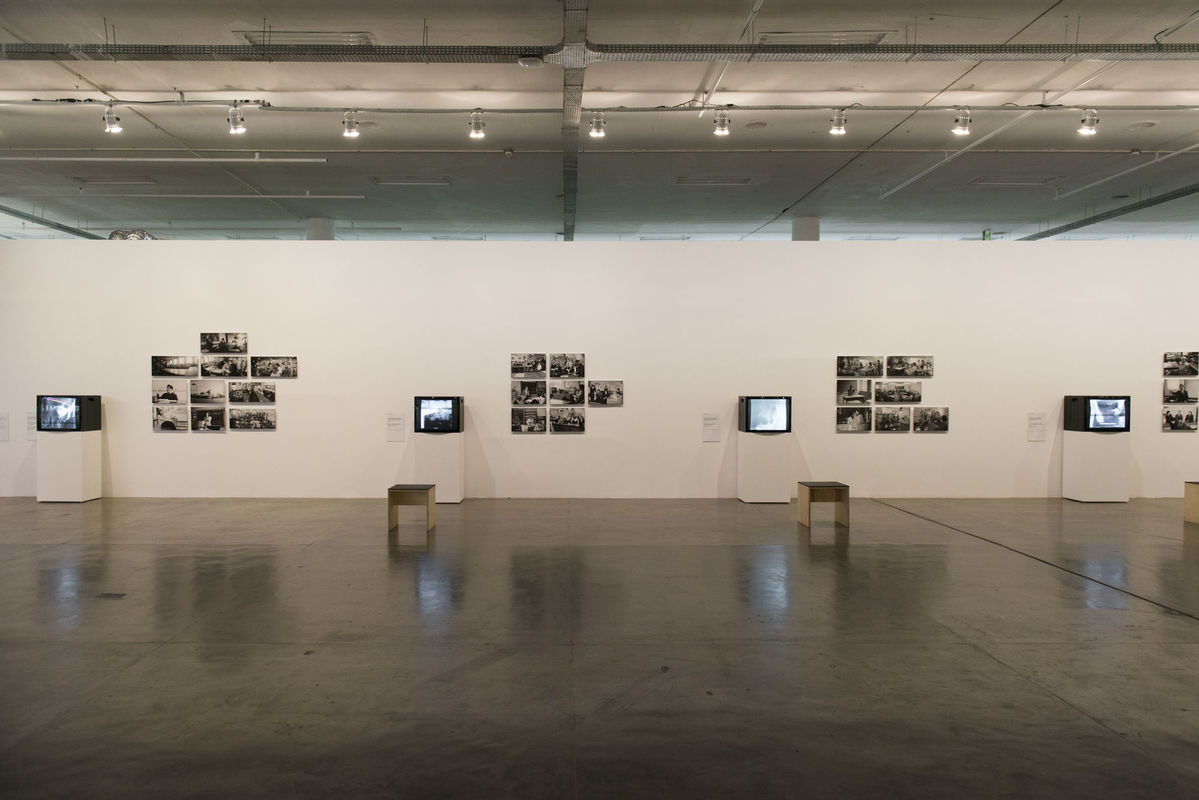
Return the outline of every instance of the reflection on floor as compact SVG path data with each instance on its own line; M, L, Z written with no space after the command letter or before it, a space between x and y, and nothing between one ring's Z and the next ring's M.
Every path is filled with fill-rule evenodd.
M812 531L797 527L795 505L745 505L733 500L474 500L438 508L438 527L426 539L421 509L403 507L399 531L387 536L385 500L103 500L76 506L5 497L0 511L0 797L796 798L1199 797L1199 528L1181 522L1181 499L1090 505L1054 500L853 500L851 531L834 529L831 506L816 506Z

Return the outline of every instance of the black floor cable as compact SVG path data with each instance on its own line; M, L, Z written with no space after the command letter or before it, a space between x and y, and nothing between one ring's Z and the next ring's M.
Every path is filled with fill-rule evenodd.
M874 502L933 524L999 547L1075 576L1158 607L1175 614L1199 621L1199 616L1167 605L1163 603L1066 567L982 535L968 531L878 499L871 498Z

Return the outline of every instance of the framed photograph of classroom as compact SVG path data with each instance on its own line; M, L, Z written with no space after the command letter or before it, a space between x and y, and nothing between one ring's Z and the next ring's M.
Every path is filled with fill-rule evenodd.
M522 378L539 378L544 379L546 375L546 355L542 353L512 353L510 358L511 370L511 378L517 379Z
M883 356L838 356L836 359L837 377L883 377Z
M886 363L886 377L933 377L933 356L888 356Z
M874 428L875 432L890 433L908 433L911 429L911 407L895 406L897 407L879 407L875 409Z
M515 406L546 405L546 381L528 380L511 381L511 405Z
M1162 432L1185 431L1195 431L1197 427L1196 409L1191 406L1163 406L1162 427Z
M868 379L859 379L855 380L837 380L836 385L836 401L837 405L861 404L870 404L872 399L872 381Z
M166 406L153 406L153 428L154 432L173 433L187 433L189 426L189 415L187 406L170 405Z
M198 359L194 356L151 356L151 376L156 377L198 377Z
M1172 379L1163 380L1163 403L1182 404L1191 404L1199 402L1199 379Z
M251 376L258 378L275 377L273 378L298 378L298 356L251 356Z
M623 406L624 397L623 386L624 381L588 381L587 405L601 407L616 407Z
M836 408L836 432L841 433L869 433L872 429L873 409L869 407L853 406Z
M930 433L949 432L949 409L945 407L918 407L913 409L912 430L917 433Z
M511 433L547 433L547 411L543 408L512 408L511 413Z
M248 352L248 335L243 332L238 333L200 333L200 352L205 354L214 353L229 353L244 354Z
M916 381L903 382L899 381L876 381L874 385L874 396L875 402L880 404L895 403L917 403L922 401L922 381Z
M1163 357L1163 373L1164 377L1177 376L1199 376L1199 351L1193 352L1166 352Z

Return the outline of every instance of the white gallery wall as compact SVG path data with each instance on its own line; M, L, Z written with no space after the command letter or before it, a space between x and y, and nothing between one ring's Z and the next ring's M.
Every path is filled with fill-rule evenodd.
M736 497L736 409L738 394L794 395L793 478L845 481L857 496L1056 497L1061 492L1063 394L1132 394L1130 495L1180 497L1185 479L1199 479L1199 433L1161 433L1162 352L1199 349L1193 287L1197 246L1189 243L880 243L850 242L700 243L127 242L50 240L0 242L0 412L9 414L9 441L0 442L0 495L35 495L37 443L26 438L25 423L39 393L101 394L104 405L103 491L106 496L380 497L397 480L420 480L420 436L411 433L413 395L465 395L467 497ZM252 355L298 355L299 379L278 381L278 431L166 434L152 431L150 355L199 355L199 334L205 332L247 332ZM924 404L951 407L949 434L838 434L834 429L836 355L933 355L936 376L924 380ZM509 354L514 352L585 353L587 378L625 380L624 408L588 408L585 435L515 435L509 432ZM1047 413L1047 441L1027 441L1028 413ZM404 442L387 441L387 413L401 412L409 431ZM721 413L721 441L702 441L704 413Z

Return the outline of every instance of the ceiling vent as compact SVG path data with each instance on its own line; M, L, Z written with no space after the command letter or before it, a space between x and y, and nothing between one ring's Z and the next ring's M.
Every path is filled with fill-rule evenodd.
M893 30L844 30L840 31L770 31L761 33L757 43L772 45L876 45L884 43L888 37L898 33Z
M318 31L276 30L267 28L262 30L236 30L232 32L245 39L249 44L258 46L275 45L329 45L352 46L374 46L376 42L373 34L365 31Z
M452 186L452 181L447 177L396 176L398 177L377 177L372 179L375 184L380 186L438 187Z
M752 181L752 177L742 176L683 176L674 178L674 185L679 186L724 187L739 187L749 185Z
M1006 188L1030 188L1043 187L1063 180L1065 176L1027 177L1001 175L993 176L980 176L971 180L968 185L976 186Z

